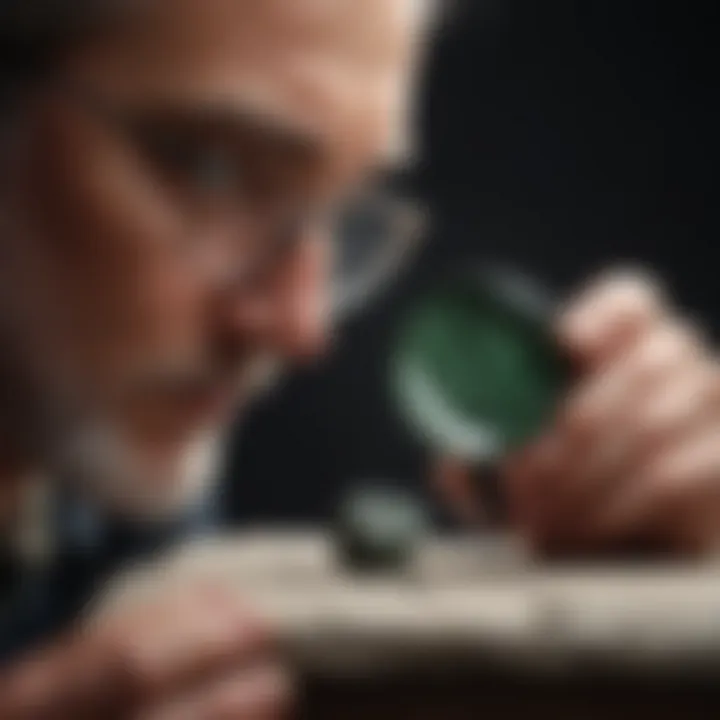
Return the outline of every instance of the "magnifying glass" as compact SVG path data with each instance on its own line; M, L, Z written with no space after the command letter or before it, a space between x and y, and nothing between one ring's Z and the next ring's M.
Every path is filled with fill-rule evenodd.
M532 440L551 419L570 382L572 368L551 332L557 304L548 290L515 269L493 265L469 264L436 280L414 302L398 328L390 356L391 388L398 410L418 439L437 453L458 458L477 469L478 489L489 525L505 525L508 510L498 474L493 472L503 457ZM427 527L426 518L414 498L406 493L381 487L361 486L345 499L338 527L338 542L345 564L353 568L396 568L404 566Z
M478 490L493 516L505 514L503 495L491 471L501 459L534 439L551 419L567 388L572 374L570 364L553 336L551 324L558 304L548 289L515 268L488 264L469 264L436 280L414 303L401 323L390 353L390 379L392 393L401 416L422 443L442 455L454 456L483 471L484 484Z

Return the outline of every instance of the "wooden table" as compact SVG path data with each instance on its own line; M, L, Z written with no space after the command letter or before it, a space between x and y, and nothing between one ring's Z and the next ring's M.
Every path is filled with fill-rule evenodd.
M160 564L165 582L186 581L188 576L224 576L274 620L307 685L302 717L350 720L357 718L462 719L483 716L504 718L525 711L546 710L561 718L634 717L652 711L654 717L720 717L720 606L720 572L717 565L535 566L510 541L502 538L429 540L414 565L400 575L355 576L336 566L332 543L319 531L283 533L248 533L184 548ZM129 588L134 594L159 588L157 567L148 569L114 591L113 600L121 602Z

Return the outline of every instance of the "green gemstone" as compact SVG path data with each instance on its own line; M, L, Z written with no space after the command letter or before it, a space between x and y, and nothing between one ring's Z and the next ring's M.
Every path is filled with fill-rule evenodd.
M551 304L546 295L517 274L499 270L467 273L442 282L422 296L409 313L398 334L391 358L392 386L402 414L425 441L464 457L480 461L492 460L534 437L550 419L568 382L569 368L550 331Z
M345 499L341 505L336 532L336 543L344 565L354 570L396 570L406 565L411 560L419 542L428 530L429 521L422 503L410 494L398 489L370 486L355 488Z

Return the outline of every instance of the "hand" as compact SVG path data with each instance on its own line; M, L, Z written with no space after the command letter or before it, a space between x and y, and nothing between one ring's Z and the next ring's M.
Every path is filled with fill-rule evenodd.
M282 717L289 701L288 679L273 652L268 630L223 587L194 588L163 599L146 602L106 618L9 669L0 680L0 717L10 720L90 720L99 717L128 720L269 720Z
M578 381L556 419L537 443L509 459L503 471L514 521L535 549L550 553L593 552L643 546L686 554L711 552L720 542L720 370L705 341L688 321L676 317L653 282L643 276L618 274L608 277L586 290L559 320L559 339L578 367ZM436 475L446 497L469 514L473 501L468 482L468 469L459 460L443 459Z

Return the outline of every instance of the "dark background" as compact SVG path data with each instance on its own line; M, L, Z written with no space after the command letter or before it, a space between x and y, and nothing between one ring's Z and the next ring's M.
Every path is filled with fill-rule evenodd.
M420 179L435 217L433 237L412 271L361 316L341 328L334 354L318 366L297 374L262 404L245 424L231 453L227 510L236 521L294 521L326 518L343 484L368 478L420 484L424 457L394 416L385 389L384 362L394 321L423 278L439 265L471 255L510 260L561 288L569 287L605 265L623 260L649 263L667 278L679 303L717 328L720 324L716 271L718 218L715 191L718 122L716 70L718 25L713 2L562 1L474 0L436 42L421 110L425 160Z

